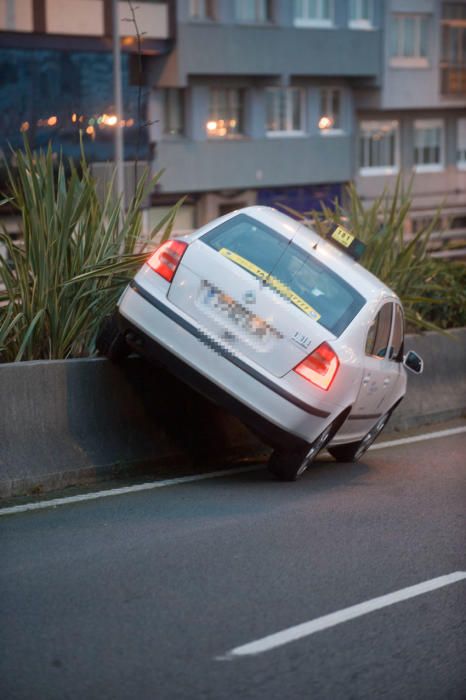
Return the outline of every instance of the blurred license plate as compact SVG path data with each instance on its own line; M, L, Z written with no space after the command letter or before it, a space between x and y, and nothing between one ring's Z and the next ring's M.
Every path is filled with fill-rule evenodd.
M265 321L249 311L231 297L207 281L203 281L202 286L203 301L210 309L218 311L223 317L255 338L261 340L265 340L272 335L278 335L278 333Z

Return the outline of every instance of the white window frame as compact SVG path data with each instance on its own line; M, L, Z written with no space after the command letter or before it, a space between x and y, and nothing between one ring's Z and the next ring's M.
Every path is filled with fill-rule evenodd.
M398 53L395 55L391 55L391 45L390 50L389 66L397 68L426 68L430 66L429 56L430 28L432 15L417 13L393 13L390 25L390 32L395 32L395 23L399 22L400 31L397 36L397 45ZM415 45L414 50L414 54L410 56L404 56L400 50L403 45L405 28L404 19L415 19L414 39ZM427 56L421 56L421 24L424 20L426 24L427 40Z
M319 133L323 136L336 136L344 134L345 130L343 125L344 109L344 91L339 87L323 87L319 89L319 122L322 117L327 116L333 117L333 111L327 110L327 112L321 114L322 110L323 92L330 94L337 91L339 95L339 118L340 126L336 127L331 127L327 129L319 129ZM328 95L325 100L329 101ZM332 101L330 97L330 104Z
M209 96L209 113L206 125L206 132L209 140L236 139L243 139L245 135L244 130L245 108L245 97L244 90L240 88L211 88ZM216 134L209 130L207 126L211 121L231 121L239 116L241 132L235 133ZM215 101L214 94L221 92L225 92L227 97L227 108L231 110L232 106L237 109L238 115L231 114L224 119L219 116L215 117ZM220 108L217 104L216 110L220 113Z
M413 161L416 144L416 130L425 129L440 128L440 141L439 145L440 153L440 163L424 163L418 164L414 163L414 170L419 173L438 172L444 170L445 164L445 124L443 119L422 119L420 120L414 120L413 127L414 136L413 143Z
M235 21L239 24L270 24L272 20L271 13L270 0L234 0L234 9ZM254 7L254 19L244 19L239 16L238 8L238 4L247 1L249 1Z
M386 165L366 166L359 164L359 174L363 176L386 175L398 174L400 166L400 124L398 120L378 120L362 119L359 124L358 151L358 160L359 158L359 143L365 125L367 132L376 129L382 129L384 124L395 128L395 163L392 165Z
M314 27L315 28L334 28L334 19L335 13L334 0L328 0L330 8L330 17L327 18L323 17L323 4L325 0L316 0L318 9L316 17L309 17L309 3L313 0L300 0L305 8L307 8L307 12L302 13L306 16L298 17L296 14L296 4L294 1L294 26L304 28Z
M362 8L364 0L350 0L350 10L349 27L353 29L371 30L375 28L374 15L374 0L367 0L370 4L370 18L365 18L362 16L363 12Z
M301 137L306 135L305 126L305 90L298 87L267 87L265 90L267 97L267 92L271 93L278 94L280 99L285 99L285 123L286 129L272 130L267 130L267 120L268 116L266 112L266 135L271 138L280 137ZM293 105L292 94L298 91L300 99L300 129L292 129L293 113ZM267 111L267 102L266 109Z
M457 155L457 168L461 170L466 170L466 117L464 118L459 118L457 121L457 136L456 141L457 149L456 147Z

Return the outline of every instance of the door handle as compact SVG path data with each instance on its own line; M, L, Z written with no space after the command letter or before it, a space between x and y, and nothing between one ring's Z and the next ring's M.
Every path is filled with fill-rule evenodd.
M384 386L388 386L390 384L391 380L390 378L385 378L383 384Z
M370 375L368 375L364 377L362 381L362 385L366 386L369 383L370 379Z

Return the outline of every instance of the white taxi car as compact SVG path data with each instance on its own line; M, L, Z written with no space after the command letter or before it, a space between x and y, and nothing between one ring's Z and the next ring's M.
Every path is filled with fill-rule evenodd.
M281 480L293 480L302 474L324 446L337 460L356 461L381 432L406 390L406 367L416 372L422 372L422 360L413 352L403 355L403 312L398 296L347 254L353 244L353 236L339 227L330 241L273 208L253 206L236 211L214 221L185 238L164 242L150 257L120 297L117 314L118 335L99 345L105 349L128 347L155 359L197 390L236 415L275 449L269 461L269 470Z

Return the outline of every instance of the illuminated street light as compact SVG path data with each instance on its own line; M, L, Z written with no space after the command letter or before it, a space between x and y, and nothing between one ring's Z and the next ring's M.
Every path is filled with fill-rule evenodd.
M123 130L121 125L122 111L121 64L121 54L119 24L118 4L118 0L112 0L113 57L113 71L114 99L116 115L115 116L115 132L114 139L115 149L114 156L116 172L116 193L121 202L120 211L120 222L125 205L124 167L123 136Z

